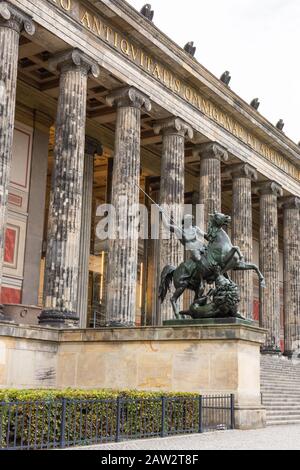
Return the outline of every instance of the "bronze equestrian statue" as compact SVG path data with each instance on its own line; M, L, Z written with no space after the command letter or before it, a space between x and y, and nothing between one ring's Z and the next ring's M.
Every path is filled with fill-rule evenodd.
M181 242L192 254L191 258L177 267L167 266L163 269L159 291L160 299L163 303L173 281L176 290L171 301L176 320L188 315L193 318L240 317L238 310L239 298L239 288L228 276L228 271L243 271L254 270L258 275L261 288L265 288L265 280L257 265L250 263L246 263L238 247L233 246L231 241L224 228L232 221L229 216L215 212L210 219L208 233L204 234L199 228L192 225L190 216L186 216L181 229L171 222L168 227L180 238ZM188 312L179 312L178 300L187 289L195 292L195 301ZM210 290L208 294L204 297L205 286L215 284L215 288ZM205 246L200 239L201 235L209 243ZM168 223L163 219L166 226Z

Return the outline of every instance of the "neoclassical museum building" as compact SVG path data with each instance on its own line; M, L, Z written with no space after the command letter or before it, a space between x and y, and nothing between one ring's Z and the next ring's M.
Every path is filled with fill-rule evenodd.
M76 335L76 331L105 335L105 327L116 335L162 331L163 321L173 317L170 304L158 305L157 284L160 269L167 264L177 265L184 257L182 246L174 236L169 242L154 240L100 241L96 235L100 206L106 203L117 205L121 195L130 203L121 210L124 221L130 217L128 206L135 203L152 204L143 191L159 204L186 204L200 208L203 228L207 228L210 213L216 211L233 216L230 231L233 244L239 246L246 260L258 264L266 279L266 289L259 289L257 277L251 272L236 273L234 278L241 289L241 312L245 318L256 320L251 333L266 330L262 346L264 352L293 354L300 346L300 147L286 136L281 122L274 126L260 113L258 99L249 104L233 92L226 73L219 80L195 60L193 46L180 47L157 28L147 9L141 15L124 0L0 0L0 274L3 328L10 337L50 334Z

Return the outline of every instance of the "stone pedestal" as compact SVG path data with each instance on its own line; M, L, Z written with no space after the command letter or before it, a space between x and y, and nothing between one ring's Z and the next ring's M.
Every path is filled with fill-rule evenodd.
M277 184L273 182L267 182L257 186L256 191L260 196L260 267L266 282L266 288L261 290L261 326L267 330L267 340L263 350L266 353L276 354L281 352L280 343L280 297L279 274L279 251L278 228L278 197L282 195L282 188Z
M265 342L265 332L257 327L237 324L233 325L179 326L175 327L87 330L73 330L59 331L0 324L0 387L17 388L58 388L135 390L183 393L216 394L235 394L235 426L240 429L253 429L265 426L265 410L261 404L260 383L260 346Z
M221 212L222 208L221 193L222 193L221 174L221 161L228 161L228 152L222 147L215 143L208 143L196 147L194 152L200 156L200 190L199 188L200 202L204 208L204 230L207 230L209 221L210 214L214 214L214 211Z
M107 292L107 324L114 326L133 326L135 322L138 251L138 209L139 201L141 126L141 112L144 107L148 113L151 109L151 101L136 89L129 87L115 92L107 98L108 105L117 105L117 115L115 139L112 199L112 204L117 214L117 224L115 228L115 239L109 242Z
M172 217L176 224L181 227L183 215L184 203L185 155L185 138L193 139L193 129L181 120L177 118L173 118L168 120L156 123L154 130L156 134L162 133L163 137L163 144L161 170L160 197L160 205L170 217ZM184 260L184 251L183 246L174 233L172 235L161 223L159 254L159 276L166 265L179 266ZM170 301L171 294L167 294L165 301L160 307L159 324L164 321L174 317L174 313Z
M227 170L231 176L233 180L232 209L232 244L239 247L247 263L253 263L253 244L252 221L252 181L257 181L257 171L248 164L239 164L231 167ZM239 309L242 315L247 318L253 319L253 271L237 271L232 273L232 277L240 289L241 300Z
M7 216L8 190L11 166L13 137L15 117L16 92L20 34L24 29L28 35L33 35L35 31L35 27L31 19L10 3L5 1L0 3L0 112L0 318L4 318L1 294L3 271L4 245L5 239L5 231Z
M284 296L285 340L285 355L291 357L295 351L299 350L300 346L300 239L300 199L292 196L281 201L284 217Z
M75 49L62 54L53 59L50 64L52 69L60 71L60 88L56 124L56 131L54 155L55 159L52 182L48 227L47 253L46 258L44 292L44 308L40 318L40 323L44 325L63 327L67 325L72 326L78 321L77 304L80 252L79 254L82 213L82 202L85 142L86 104L88 75L92 73L96 78L99 74L99 67L79 50Z

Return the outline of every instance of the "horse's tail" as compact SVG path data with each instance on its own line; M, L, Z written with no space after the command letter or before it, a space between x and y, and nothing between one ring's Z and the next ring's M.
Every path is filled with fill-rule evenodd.
M161 276L161 282L159 288L159 297L161 301L161 303L163 303L170 288L173 280L174 273L176 269L174 266L167 265L163 270Z

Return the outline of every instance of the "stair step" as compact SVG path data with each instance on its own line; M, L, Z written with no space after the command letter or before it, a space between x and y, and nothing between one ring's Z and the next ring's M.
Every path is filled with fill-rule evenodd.
M295 406L295 407L299 406L300 400L299 402L295 402L295 400L285 401L286 400L281 401L276 399L271 400L271 399L264 398L263 401L265 405L272 406L284 406L291 407Z
M263 372L272 374L276 373L281 372L284 374L292 374L296 376L298 376L300 372L300 370L290 369L290 370L285 368L281 369L280 368L270 369L266 369L262 367L261 369Z
M300 382L299 383L299 378L296 379L292 377L282 378L279 373L279 375L273 378L267 378L265 374L261 379L262 383L266 383L269 384L269 383L273 384L282 383L286 385L294 383L299 386Z
M300 389L300 387L298 383L294 383L292 379L288 380L290 381L284 382L280 381L280 379L279 379L276 381L266 383L265 380L263 383L262 381L262 386L269 387L269 386L274 387L282 386L283 387L290 388L293 386L294 386L298 389Z
M276 392L272 391L261 390L261 393L263 397L268 398L274 398L283 399L287 398L288 399L292 399L296 397L300 397L300 394L298 393L287 392L281 393Z
M295 365L290 361L281 357L276 357L262 356L261 361L261 384L262 400L263 404L266 408L267 416L267 426L295 424L300 424L300 368L299 364Z
M294 394L298 395L300 394L300 390L294 389L290 387L284 387L284 386L277 388L279 387L267 386L261 386L261 391L270 393L271 392L279 392L277 391L284 392L288 392L286 393L294 392Z
M276 406L272 405L268 405L268 413L270 410L270 412L274 411L285 412L291 411L295 412L299 412L300 414L300 406L286 405L287 406L281 405Z
M300 420L284 420L274 421L272 420L268 421L267 419L267 426L277 426L294 425L298 425L300 424Z
M270 371L263 371L262 369L262 374L269 377L275 377L279 375L284 378L287 377L291 377L298 378L300 377L300 373L294 373L290 372L290 373L286 371L283 372L279 371L275 371L271 373Z

